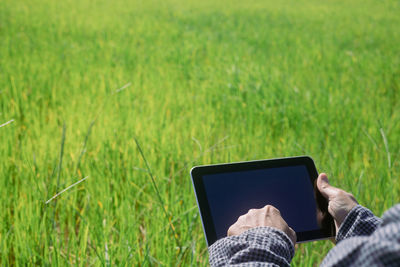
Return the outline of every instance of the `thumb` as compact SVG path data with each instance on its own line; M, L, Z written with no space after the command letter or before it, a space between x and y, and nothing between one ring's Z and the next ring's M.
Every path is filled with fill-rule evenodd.
M325 173L321 173L318 177L317 181L317 185L318 189L324 197L328 200L329 200L334 196L335 196L337 192L337 188L334 187L329 184L329 181L327 176Z

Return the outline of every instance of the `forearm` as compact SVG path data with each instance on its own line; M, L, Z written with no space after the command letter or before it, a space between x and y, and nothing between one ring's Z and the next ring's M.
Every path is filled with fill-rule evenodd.
M381 224L382 220L374 215L370 210L360 205L355 206L346 217L339 229L336 237L336 241L339 242L345 239L356 236L368 236L372 234L377 228Z
M289 266L294 254L294 245L287 235L283 232L274 228L268 227L258 227L249 230L237 236L232 236L221 239L209 247L210 259L210 266L245 266L249 264L261 266Z

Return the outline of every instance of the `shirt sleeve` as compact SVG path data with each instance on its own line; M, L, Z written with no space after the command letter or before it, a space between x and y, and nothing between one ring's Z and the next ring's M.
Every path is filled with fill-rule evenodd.
M283 232L274 228L268 227L256 227L258 228L253 228L237 236L226 237L219 240L209 247L210 260L210 264L212 267L217 266L290 266L290 263L294 255L294 245L287 235Z
M343 240L355 236L368 236L372 234L377 228L381 224L382 220L374 215L370 210L360 205L355 206L346 217L339 229L336 238L336 240L338 243Z
M373 216L372 212L365 208L360 206L355 207L348 215L339 230L337 239L338 243L327 255L321 265L325 267L328 266L399 266L400 260L400 203L389 210L383 215L382 220Z

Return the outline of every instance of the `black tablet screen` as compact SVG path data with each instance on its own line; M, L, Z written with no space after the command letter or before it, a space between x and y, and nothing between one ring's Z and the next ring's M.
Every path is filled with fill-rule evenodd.
M249 209L258 209L263 207L268 204L274 206L279 209L284 220L297 232L304 232L314 230L319 228L317 221L317 211L313 188L307 168L303 165L284 167L232 172L217 174L209 174L203 176L203 182L216 234L217 239L221 238L226 236L228 228L237 221L238 217L247 213Z

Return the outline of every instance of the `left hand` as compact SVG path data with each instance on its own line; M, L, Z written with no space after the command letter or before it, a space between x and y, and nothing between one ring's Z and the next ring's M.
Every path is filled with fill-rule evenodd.
M281 216L280 211L271 205L267 205L260 209L250 209L247 214L243 215L238 218L237 222L230 227L227 232L228 236L239 235L247 230L257 227L272 227L282 231L290 238L295 246L297 238L295 231L290 227L287 224Z

